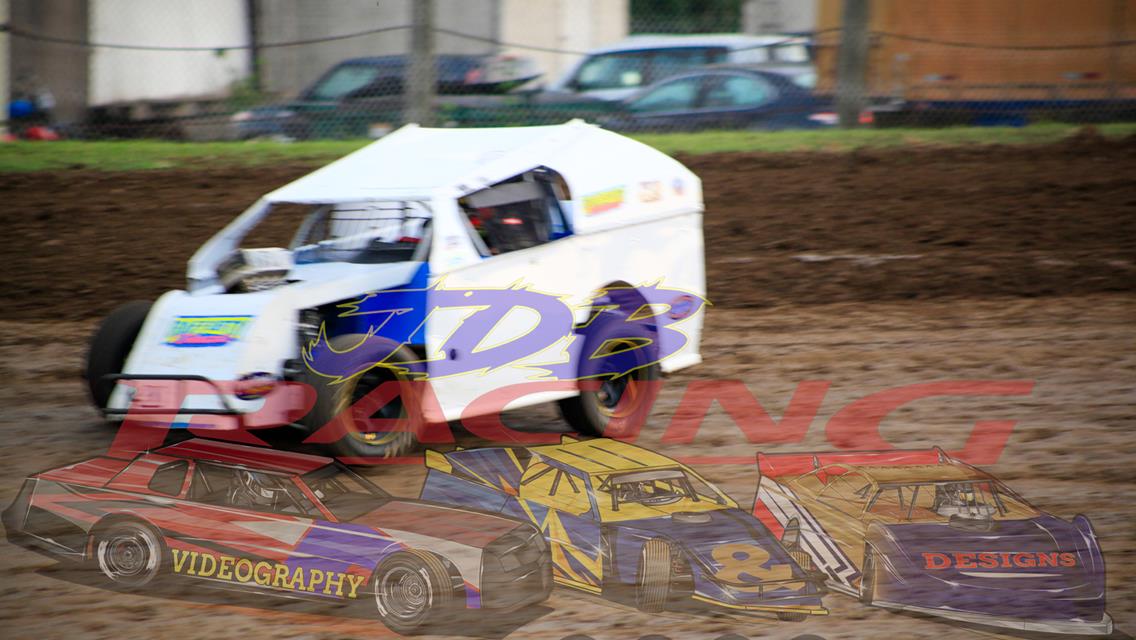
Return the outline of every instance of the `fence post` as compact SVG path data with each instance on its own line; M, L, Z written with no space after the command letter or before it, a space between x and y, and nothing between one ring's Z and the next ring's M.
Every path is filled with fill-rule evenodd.
M867 91L866 81L867 77L868 53L869 0L843 0L842 23L841 37L838 50L836 94L839 125L843 128L853 128L858 126L860 114L866 105Z
M411 35L411 52L407 81L405 121L415 122L423 126L431 126L433 122L433 100L436 83L435 79L434 52L434 0L413 0L412 5L413 28Z
M10 51L9 47L10 39L7 29L8 24L11 18L9 0L0 0L0 24L5 28L0 31L0 111L0 139L8 134L8 125L10 94L10 79L9 75L10 57Z

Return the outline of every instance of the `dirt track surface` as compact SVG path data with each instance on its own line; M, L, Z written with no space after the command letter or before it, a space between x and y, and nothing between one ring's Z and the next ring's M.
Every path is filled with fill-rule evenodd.
M825 428L835 412L860 397L905 385L950 380L1033 381L1029 395L924 398L895 411L882 425L881 435L896 446L962 448L977 420L1016 422L1001 458L985 466L1038 506L1065 519L1084 512L1094 521L1107 564L1109 610L1122 633L1136 628L1136 446L1132 410L1136 400L1136 272L1136 197L1133 144L1087 141L1043 149L915 150L848 154L685 158L704 179L711 300L703 346L705 364L669 379L639 443L669 456L750 455L754 452L829 449ZM185 260L195 247L255 197L305 171L306 167L252 171L154 172L110 175L81 172L0 177L4 222L10 233L8 269L1 274L0 385L0 506L11 502L24 475L104 452L114 435L89 408L79 376L84 344L95 317L120 300L151 297L181 283ZM95 577L0 541L0 618L8 638L129 638L161 636L171 638L390 638L366 603L340 608L246 598L177 581L142 595L105 590ZM731 632L747 637L900 638L982 637L944 622L869 609L837 593L824 598L832 616L803 623L781 623L751 616L713 613L651 615L559 587L544 606L447 631L455 637L562 639L572 633L622 640L649 634L709 640ZM781 416L799 382L828 380L829 389L800 443L748 443L721 405L711 408L691 445L661 442L688 383L715 378L739 379L773 417ZM751 465L695 465L743 506L751 505L757 477ZM416 496L424 473L416 464L369 469L368 474L396 495ZM518 412L506 421L534 430L560 430L554 411L544 407ZM459 432L464 446L486 444Z
M835 154L727 154L681 158L703 181L709 294L715 306L758 306L952 297L1032 296L1136 290L1136 139L1111 140L1087 136L1044 147L906 148ZM0 272L0 293L6 318L97 317L127 299L152 299L168 289L184 287L185 263L197 247L260 196L313 169L301 166L108 173L81 171L0 175L0 223L14 241L6 243L7 268ZM268 239L287 243L289 233Z

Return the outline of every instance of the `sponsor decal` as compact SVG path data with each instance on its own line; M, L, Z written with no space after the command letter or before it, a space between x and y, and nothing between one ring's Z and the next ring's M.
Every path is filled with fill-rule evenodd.
M689 316L696 310L701 308L702 304L694 297L687 294L683 294L670 301L668 315L671 319L677 320L685 318Z
M958 553L922 553L926 570L942 570L950 568L967 569L1024 568L1057 567L1076 567L1076 555L1072 553L1042 552L962 552Z
M658 181L650 181L646 182L641 182L639 186L639 200L643 203L654 203L662 200L663 196L663 185Z
M625 188L619 187L585 196L583 199L583 204L585 215L594 215L615 209L623 205Z
M167 333L164 342L167 346L180 347L210 347L223 346L239 340L252 316L178 316Z
M342 598L355 599L360 585L367 579L363 576L311 568L306 571L303 567L293 567L280 563L202 552L173 549L173 572L203 578L210 578L230 582L327 595Z

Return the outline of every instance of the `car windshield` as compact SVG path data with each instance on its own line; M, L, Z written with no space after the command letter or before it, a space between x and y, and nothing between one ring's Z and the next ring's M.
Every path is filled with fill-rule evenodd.
M727 504L724 498L704 481L680 468L661 469L609 475L599 484L599 492L608 494L611 511L618 512L621 507L632 504L654 507L679 505L683 506L701 502L720 505Z
M591 56L580 66L572 82L575 89L581 91L608 89L630 89L639 87L688 69L724 60L728 51L722 47L677 47L679 48L613 52Z
M369 264L425 260L429 248L431 215L425 204L417 202L368 202L364 203L346 203L318 206L310 213L292 242L295 263L300 264L322 262L347 262Z
M307 92L307 98L313 100L337 100L353 92L368 86L378 78L382 68L372 64L345 64L337 67L332 70Z
M304 475L300 478L323 505L340 521L350 521L379 507L389 499L390 495L363 477L338 464L331 464Z
M1018 519L1034 517L1038 514L1034 508L1007 488L994 481L964 481L960 482L929 482L882 485L877 493L868 501L867 513L890 519L912 521L938 521L955 518L969 520Z

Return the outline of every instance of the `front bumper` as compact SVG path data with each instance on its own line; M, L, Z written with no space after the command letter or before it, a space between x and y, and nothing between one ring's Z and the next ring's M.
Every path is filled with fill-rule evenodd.
M480 581L480 608L508 611L543 601L550 595L553 582L551 567L552 563L541 534L533 528L522 526L506 534L486 547L483 553Z
M1004 628L1027 632L1035 632L1059 634L1098 636L1106 636L1112 634L1113 626L1111 617L1106 613L1100 621L1062 620L1022 620L987 614L948 609L924 607L885 601L873 601L875 606L891 610L904 611L945 618L966 623Z

